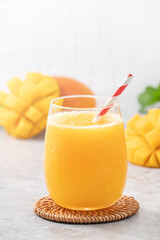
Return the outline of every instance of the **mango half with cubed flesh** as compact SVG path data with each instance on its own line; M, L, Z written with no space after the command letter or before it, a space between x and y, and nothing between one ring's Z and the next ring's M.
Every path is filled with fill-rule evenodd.
M0 125L4 127L8 133L16 137L21 138L29 138L34 136L41 132L45 128L50 101L56 97L70 95L93 95L93 92L84 84L76 80L67 77L59 76L53 77L47 76L37 73L30 72L26 76L25 80L23 82L17 77L12 78L8 83L8 87L11 92L8 94L0 90L0 105L3 105L0 108ZM80 98L71 98L65 99L60 101L57 105L62 105L66 107L77 107L90 108L95 107L95 102L94 98L86 98L88 97Z
M7 84L10 91L10 94L0 91L0 105L2 105L0 108L0 125L4 127L8 133L16 137L21 138L29 138L34 136L41 132L45 128L46 124L47 117L49 105L51 100L60 95L60 91L57 82L54 78L49 76L45 76L39 73L28 73L24 81L21 80L17 77L12 78Z
M158 168L160 167L160 109L152 109L148 111L148 114L141 117L137 114L130 119L127 124L126 131L126 137L127 149L128 159L131 163L147 167L151 167Z

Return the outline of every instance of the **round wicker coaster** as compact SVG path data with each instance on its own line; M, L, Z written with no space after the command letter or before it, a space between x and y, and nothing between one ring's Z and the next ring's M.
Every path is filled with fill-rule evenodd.
M50 196L46 196L40 199L35 203L33 208L35 213L41 217L49 220L57 222L72 223L98 223L111 222L121 220L129 217L133 215L138 211L139 207L139 203L132 197L123 196L113 205L111 207L98 210L83 211L79 211L67 209L61 207L54 202Z

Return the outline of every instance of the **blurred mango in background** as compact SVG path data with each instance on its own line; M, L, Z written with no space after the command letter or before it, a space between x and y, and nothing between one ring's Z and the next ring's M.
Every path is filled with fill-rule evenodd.
M0 91L0 105L1 103L0 112L0 125L4 127L8 133L16 137L21 138L30 138L40 133L44 129L46 125L47 117L50 101L55 98L60 96L73 95L90 95L94 93L91 90L83 84L73 79L65 77L54 77L42 75L41 73L36 73L28 72L24 81L17 77L13 77L7 84L10 92L9 94L2 91ZM77 107L76 99L73 103L69 102L67 106ZM94 102L89 103L89 107L94 107ZM83 106L83 102L81 105Z

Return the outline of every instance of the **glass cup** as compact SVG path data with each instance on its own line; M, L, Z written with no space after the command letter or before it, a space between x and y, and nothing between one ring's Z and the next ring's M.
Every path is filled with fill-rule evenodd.
M106 97L99 97L91 95L70 96L57 98L51 101L47 124L45 140L45 163L44 161L45 175L47 188L50 195L58 205L67 208L77 210L93 210L108 207L115 203L121 196L125 185L127 172L127 163L126 148L124 128L122 120L118 101L116 100L111 108L106 115L102 116L97 122L92 122L95 116L102 110L104 105L108 98Z

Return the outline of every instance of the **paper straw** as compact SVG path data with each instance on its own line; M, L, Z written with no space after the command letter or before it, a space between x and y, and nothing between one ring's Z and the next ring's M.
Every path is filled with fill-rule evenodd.
M121 84L109 100L105 103L104 107L105 107L107 108L103 108L98 114L92 121L93 122L97 121L100 117L106 114L109 110L110 109L113 107L113 104L115 100L118 96L122 94L122 93L129 84L132 79L133 79L133 75L131 74L129 74L122 82Z

